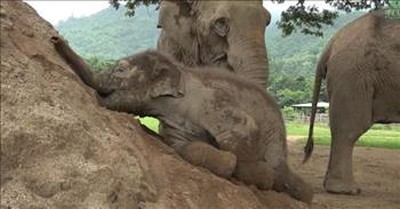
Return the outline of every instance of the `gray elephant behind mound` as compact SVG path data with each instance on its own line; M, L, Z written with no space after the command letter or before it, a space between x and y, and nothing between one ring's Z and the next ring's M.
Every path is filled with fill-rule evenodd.
M289 169L287 162L287 150L285 129L279 106L271 96L265 93L263 89L224 70L212 68L193 69L182 66L169 57L157 51L149 51L121 59L115 66L100 74L93 73L77 55L60 39L54 39L56 48L86 84L92 87L99 93L101 102L111 110L120 111L142 116L152 116L159 119L166 126L160 134L166 143L174 148L183 158L192 163L207 168L215 174L226 178L232 176L245 183L254 185L263 190L273 189L287 193L299 200L310 203L313 195L311 187Z
M388 17L388 9L369 13L353 21L338 32L330 41L321 57L317 68L313 99L313 103L309 139L305 148L307 161L312 152L313 142L312 135L317 103L322 79L326 79L328 97L330 105L329 110L331 135L332 140L329 163L324 182L324 187L330 193L359 194L361 191L353 176L352 163L353 146L360 136L364 133L375 123L400 123L400 18L395 19Z
M265 29L270 22L271 17L269 12L264 8L262 0L249 0L245 1L229 0L215 0L211 1L197 0L164 0L160 2L159 25L161 32L158 42L157 49L171 55L177 60L187 66L221 66L223 70L230 71L238 76L251 80L253 84L265 88L268 80L268 61L265 43Z

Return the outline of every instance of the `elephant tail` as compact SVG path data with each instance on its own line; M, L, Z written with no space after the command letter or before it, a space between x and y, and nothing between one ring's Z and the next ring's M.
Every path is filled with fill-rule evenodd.
M327 64L328 58L329 60L331 50L332 42L330 42L327 49L325 50L320 59L318 65L316 69L316 73L315 77L313 95L312 102L312 106L310 120L309 133L306 145L304 148L304 156L303 163L306 163L312 154L314 146L313 132L316 113L317 111L317 107L322 81L325 77L326 76Z

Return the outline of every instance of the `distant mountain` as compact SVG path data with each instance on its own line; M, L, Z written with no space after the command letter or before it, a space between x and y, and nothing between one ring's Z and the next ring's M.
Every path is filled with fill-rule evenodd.
M129 17L125 16L126 9L122 6L117 10L114 8L110 7L95 14L87 17L77 18L72 17L65 21L60 23L56 26L57 30L66 38L74 49L81 55L87 57L96 56L105 59L116 59L150 48L155 48L159 34L159 29L156 29L158 13L155 6L141 7L137 8L135 17Z
M72 47L81 55L85 57L97 57L101 59L117 59L150 48L155 48L160 31L156 27L158 19L158 13L155 6L148 7L138 7L134 17L129 17L125 16L126 9L123 7L117 10L111 7L97 13L88 17L78 18L71 18L57 25L56 27L64 37L68 39ZM334 26L324 28L324 37L306 36L300 33L296 33L288 37L282 37L280 31L276 25L278 15L272 12L274 17L267 29L266 40L269 57L273 66L283 72L288 72L298 75L311 75L314 71L314 67L319 55L327 41L339 28L363 14L359 12L341 15Z

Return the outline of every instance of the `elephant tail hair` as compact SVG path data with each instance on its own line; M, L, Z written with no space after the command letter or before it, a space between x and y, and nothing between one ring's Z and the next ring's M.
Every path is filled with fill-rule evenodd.
M327 68L326 64L330 56L332 41L328 44L328 46L322 55L319 61L318 65L316 69L316 73L315 77L313 95L312 102L312 106L310 120L309 133L306 145L304 148L304 156L303 163L306 163L311 156L313 151L314 145L313 133L315 118L317 110L317 106L319 98L320 91L322 83L322 81L325 77Z

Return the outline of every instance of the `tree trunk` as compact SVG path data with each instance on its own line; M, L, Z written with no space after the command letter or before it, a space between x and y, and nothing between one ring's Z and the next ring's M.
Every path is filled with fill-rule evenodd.
M71 70L55 50L49 38L58 34L51 25L45 21L29 6L21 1L1 1L0 13L1 23L1 190L1 208L165 208L265 208L255 194L247 187L235 185L224 179L219 178L201 168L197 168L184 161L159 140L143 131L132 115L110 111L98 105L93 90L85 86ZM273 202L275 193L263 194ZM287 200L281 207L287 209ZM290 204L302 204L294 201Z

